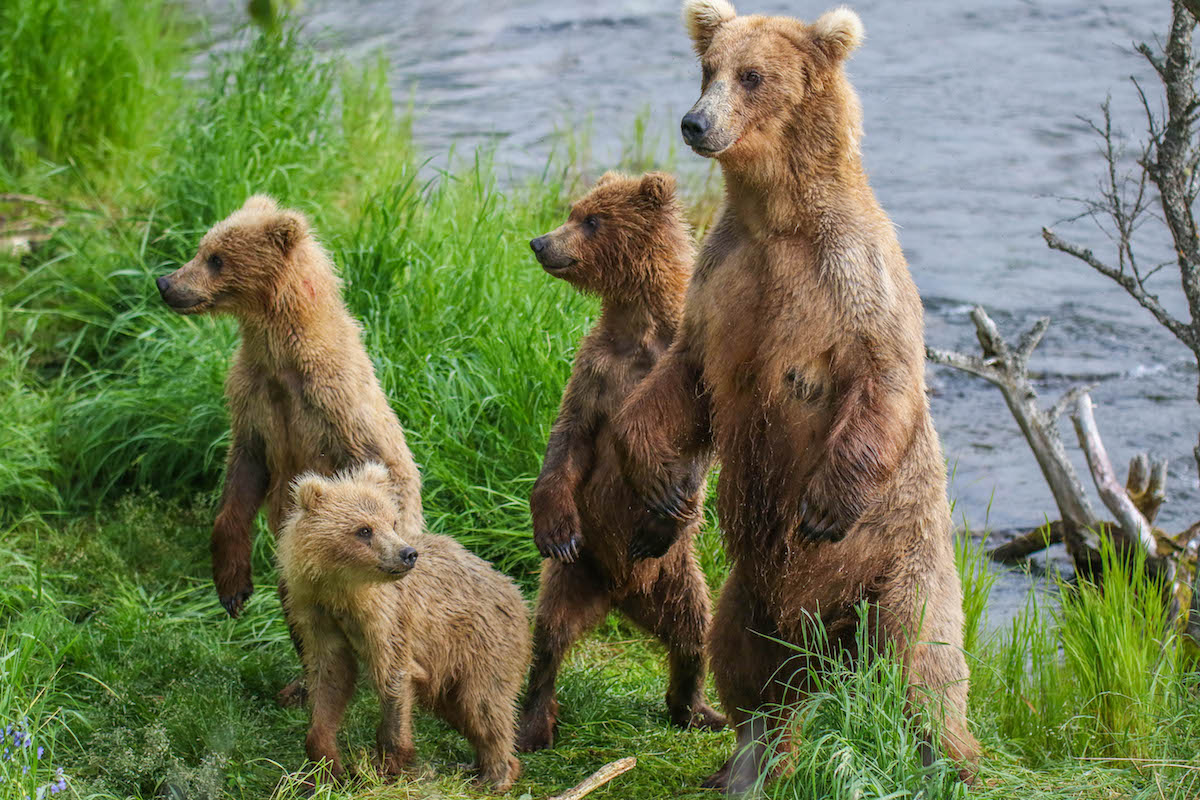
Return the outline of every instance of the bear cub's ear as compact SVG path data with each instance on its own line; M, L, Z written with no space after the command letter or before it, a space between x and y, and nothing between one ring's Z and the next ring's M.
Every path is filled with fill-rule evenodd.
M725 0L684 0L683 9L683 19L697 54L703 56L707 51L718 28L724 23L736 17L736 12L732 4Z
M598 178L593 188L599 188L613 183L622 178L622 174L616 171L608 170Z
M676 179L671 175L660 172L652 172L644 175L639 186L639 191L641 195L652 208L661 208L673 201L676 187Z
M326 480L320 476L313 473L307 473L294 480L292 492L293 500L302 511L310 512L318 507L324 495L327 484Z
M299 212L284 210L265 223L264 229L267 236L279 249L284 255L288 255L308 233L309 229L307 219Z
M816 44L831 59L836 62L845 59L863 42L864 30L860 17L852 10L844 6L827 12L817 19L813 26L813 33Z
M387 468L378 462L367 462L358 467L352 474L354 481L372 484L385 491L391 492L392 486L391 476Z
M263 194L256 194L249 197L244 203L243 210L249 210L261 212L273 212L279 210L276 201L270 196Z

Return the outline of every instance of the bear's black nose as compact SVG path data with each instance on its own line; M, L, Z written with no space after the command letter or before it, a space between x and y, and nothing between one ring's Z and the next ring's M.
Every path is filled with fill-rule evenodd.
M537 237L530 241L531 248L535 253L541 253L545 247L545 237Z
M681 129L684 140L690 145L698 144L703 138L709 129L709 122L705 116L696 112L690 112L682 118Z
M409 545L400 551L398 555L400 561L410 568L415 564L418 556L418 551Z
M156 285L161 294L166 292L170 288L170 283L167 277L163 276L156 279Z

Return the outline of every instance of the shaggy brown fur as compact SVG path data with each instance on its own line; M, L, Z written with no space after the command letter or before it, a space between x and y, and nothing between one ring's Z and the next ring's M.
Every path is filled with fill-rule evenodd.
M689 464L689 507L681 520L659 517L646 510L621 475L610 426L611 418L668 347L678 325L694 252L670 176L653 172L636 179L609 173L573 207L566 224L530 243L546 272L602 299L602 316L583 340L547 448L544 465L531 497L535 544L546 559L535 618L535 658L522 718L521 747L530 750L551 746L557 715L554 684L561 661L575 640L596 625L614 607L662 640L669 652L670 673L667 701L672 720L680 726L721 727L725 721L704 702L704 641L710 619L708 591L692 550L708 459L698 459ZM630 552L630 541L639 541L641 548Z
M925 397L922 305L889 219L875 200L860 159L860 104L843 71L843 61L861 39L861 24L853 12L838 8L810 24L783 17L738 16L725 0L689 0L684 14L703 67L702 96L683 122L684 137L698 153L719 159L726 182L726 201L700 255L679 335L616 421L628 475L654 508L676 510L692 457L713 442L722 465L718 506L733 568L715 613L710 654L722 702L738 727L738 750L712 782L738 794L752 785L764 760L769 732L748 713L784 698L773 680L788 652L764 636L801 643L810 617L823 621L834 648L853 645L857 603L871 603L874 639L895 644L907 665L912 705L944 719L943 749L970 775L979 753L966 721L967 669L962 650L961 592L953 557L944 463Z
M384 775L397 775L414 757L410 711L414 701L433 711L466 737L476 752L480 778L501 792L509 788L521 770L513 754L516 701L529 660L530 642L527 611L516 585L451 539L408 528L405 516L396 506L392 472L374 462L330 479L309 472L295 482L295 506L279 538L279 567L290 588L286 604L301 641L312 714L305 750L312 762L323 762L335 777L343 772L336 742L337 731L354 690L358 659L363 661L380 698L382 716L377 735L379 766Z
M277 537L290 506L289 485L296 476L308 470L328 474L372 460L384 463L392 474L395 499L404 516L404 531L423 529L419 474L399 423L380 388L370 360L362 344L360 328L345 309L332 264L299 212L281 209L267 196L253 196L237 211L211 229L201 240L196 257L173 273L156 281L164 301L180 314L229 313L238 320L242 341L225 385L233 430L222 500L214 526L211 545L213 574L220 601L230 615L236 618L253 590L250 559L252 522L265 501L270 529Z

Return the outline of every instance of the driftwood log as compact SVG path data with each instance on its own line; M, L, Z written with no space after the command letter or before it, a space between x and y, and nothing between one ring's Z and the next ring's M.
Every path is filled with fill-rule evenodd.
M1195 579L1179 581L1176 575L1200 572L1194 565L1200 544L1200 522L1173 538L1153 525L1166 498L1167 461L1141 453L1132 457L1124 486L1119 481L1100 434L1087 386L1074 386L1048 409L1042 408L1028 371L1028 361L1050 323L1043 317L1013 345L1006 341L984 309L976 306L971 313L983 354L976 356L927 347L927 357L934 363L955 368L986 379L1001 390L1049 485L1062 518L1031 531L989 552L994 560L1011 563L1062 541L1080 574L1095 580L1102 579L1097 537L1109 536L1120 553L1144 553L1148 569L1163 580L1164 589L1170 592L1172 617L1181 607L1180 603L1190 591L1189 614L1184 627L1200 643L1200 586ZM1100 499L1115 521L1098 518L1068 457L1058 429L1058 420L1067 408Z
M579 800L612 780L618 776L634 768L637 762L635 757L626 757L603 766L583 781L563 794L550 798L550 800Z

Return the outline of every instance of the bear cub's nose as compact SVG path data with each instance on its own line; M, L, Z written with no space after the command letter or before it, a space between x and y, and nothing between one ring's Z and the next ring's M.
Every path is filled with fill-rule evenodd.
M683 137L688 144L697 144L705 135L709 128L709 122L705 116L696 112L691 112L683 117L681 124L681 130Z
M409 545L400 551L398 555L401 562L406 566L410 568L415 565L418 555L418 551Z
M545 236L541 237L538 237L531 240L530 245L535 254L540 253L544 250L546 244L545 241Z
M156 279L156 285L161 294L166 292L170 288L170 283L167 277L163 276Z

